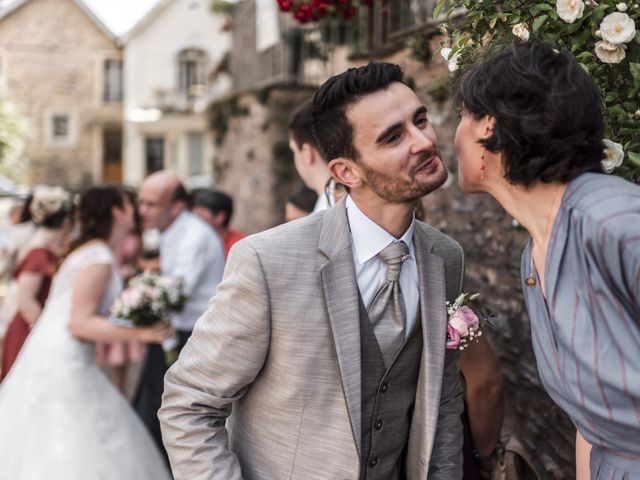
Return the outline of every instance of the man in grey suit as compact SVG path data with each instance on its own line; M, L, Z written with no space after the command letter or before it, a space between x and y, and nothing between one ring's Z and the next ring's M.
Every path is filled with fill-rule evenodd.
M314 134L334 176L350 193L330 209L241 240L231 249L222 283L177 362L167 373L160 417L165 444L176 480L216 479L277 480L392 480L409 479L452 480L461 478L462 406L455 351L445 350L447 316L445 303L459 294L463 272L463 254L458 244L437 230L413 218L414 201L442 185L447 176L425 108L413 91L402 82L402 72L397 65L374 63L349 70L328 80L314 96L313 117Z

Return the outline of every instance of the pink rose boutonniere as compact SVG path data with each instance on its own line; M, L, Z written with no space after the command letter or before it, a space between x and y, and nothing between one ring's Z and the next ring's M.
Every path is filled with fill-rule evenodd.
M473 294L463 293L452 303L446 302L448 316L447 331L446 348L453 349L463 350L468 347L471 342L478 339L482 334L481 323L488 317L495 316L491 313L482 309L477 309L478 313L471 308L469 304L475 302L479 297L478 293Z

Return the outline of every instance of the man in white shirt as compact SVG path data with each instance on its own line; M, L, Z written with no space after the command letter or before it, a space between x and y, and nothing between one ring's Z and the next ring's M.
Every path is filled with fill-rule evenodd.
M181 278L186 301L182 311L172 314L171 322L176 331L177 347L180 351L189 338L197 320L207 308L209 299L215 294L223 274L225 259L221 240L212 228L188 210L188 194L176 176L168 171L159 171L147 177L141 185L139 197L139 209L143 227L147 229L155 228L161 231L159 249L161 274ZM163 379L167 369L164 353L159 345L149 345L139 385L134 400L135 408L160 446L162 443L157 413L160 406L163 389Z
M458 243L413 216L415 200L443 185L447 175L424 104L404 82L398 65L373 63L330 78L316 93L313 104L313 133L335 179L349 189L349 195L327 210L240 240L230 254L224 279L184 351L165 376L165 393L159 414L164 438L175 478L270 480L287 478L310 480L459 480L462 476L462 404L456 350L446 350L447 304L460 294L464 259Z

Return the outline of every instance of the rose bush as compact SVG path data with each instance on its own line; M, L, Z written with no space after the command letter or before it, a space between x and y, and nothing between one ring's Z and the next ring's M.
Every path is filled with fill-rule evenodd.
M616 173L640 184L640 30L640 0L621 3L613 0L548 0L544 1L504 0L493 1L467 0L438 0L434 13L436 19L447 7L445 18L449 19L463 7L466 11L450 34L443 56L449 61L450 70L463 69L475 61L491 46L509 44L514 41L536 40L545 42L572 53L581 65L591 76L602 93L606 128L605 137L608 141L603 147L603 170Z

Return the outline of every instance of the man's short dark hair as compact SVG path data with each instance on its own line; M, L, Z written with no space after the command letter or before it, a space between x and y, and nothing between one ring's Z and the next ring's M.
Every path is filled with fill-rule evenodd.
M231 197L222 192L210 189L203 189L195 192L193 203L194 206L200 206L208 209L214 215L220 212L225 212L226 216L222 227L227 228L230 222L233 212L233 201Z
M297 107L292 113L289 119L289 129L291 136L300 149L303 144L309 144L315 148L317 148L317 144L312 132L312 99L308 99Z
M488 114L496 118L492 135L479 142L489 151L503 154L505 177L510 183L528 186L539 180L543 182L567 182L587 171L600 171L604 150L602 140L604 130L602 101L600 93L594 82L569 53L559 52L546 44L518 42L510 48L491 54L483 61L463 72L457 82L455 99L458 107L470 113L478 120Z
M349 106L358 101L364 96L388 88L390 84L397 82L404 83L402 71L398 65L386 63L372 62L365 66L350 69L327 80L314 95L312 115L312 129L319 150L327 161L340 157L350 158L356 160L358 153L353 143L353 128L346 115L346 111Z
M188 206L190 206L191 198L189 194L182 183L178 182L172 194L171 199L171 203L176 203L174 202L182 201Z

